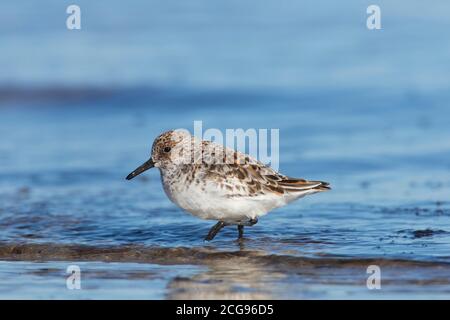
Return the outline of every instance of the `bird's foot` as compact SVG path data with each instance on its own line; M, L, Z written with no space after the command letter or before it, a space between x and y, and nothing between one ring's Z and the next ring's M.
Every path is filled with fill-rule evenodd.
M250 219L246 221L240 222L239 225L246 226L251 226L255 225L258 221L258 218L254 218Z

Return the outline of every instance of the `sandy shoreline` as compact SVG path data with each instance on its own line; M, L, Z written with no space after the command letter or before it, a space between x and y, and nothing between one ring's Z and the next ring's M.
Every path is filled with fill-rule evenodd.
M275 265L279 267L337 267L347 268L368 266L374 264L385 267L397 267L432 268L437 267L450 270L450 263L443 261L424 261L378 257L370 258L348 257L334 257L326 256L318 258L305 257L296 255L280 254L275 254L258 250L221 250L204 247L169 247L130 245L116 246L102 246L72 245L52 243L46 244L0 243L0 260L9 261L89 261L116 262L129 262L163 264L189 264L194 265L209 264L233 260L250 260L261 265Z

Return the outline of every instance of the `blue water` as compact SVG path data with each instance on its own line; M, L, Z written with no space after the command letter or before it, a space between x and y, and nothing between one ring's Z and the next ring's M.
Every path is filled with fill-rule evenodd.
M82 31L65 30L65 2L43 1L39 4L0 3L0 34L2 41L0 63L0 177L0 277L10 279L0 283L0 297L5 298L359 298L448 298L450 269L450 115L448 18L450 3L437 0L430 9L420 2L378 2L382 10L382 30L368 31L365 25L367 1L302 3L296 2L209 2L137 1L127 4L117 1L77 1L82 10ZM193 129L193 121L201 119L205 128L274 128L280 130L280 171L285 175L330 181L333 191L314 195L272 212L252 228L247 228L244 243L235 242L236 230L226 229L211 243L202 242L212 224L183 213L165 197L156 169L128 183L123 177L148 158L153 137L166 130L176 128ZM78 294L65 289L65 266L79 263L91 283ZM382 265L382 290L369 291L365 284L368 264ZM157 281L141 283L132 274L156 274ZM94 255L88 252L102 249Z

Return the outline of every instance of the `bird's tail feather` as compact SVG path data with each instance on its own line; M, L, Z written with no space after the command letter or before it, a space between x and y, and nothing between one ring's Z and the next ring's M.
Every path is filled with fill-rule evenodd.
M285 190L293 192L298 191L314 190L321 191L327 191L331 189L331 188L327 182L319 181L310 181L302 179L290 178L286 179L278 182L278 184L284 188Z

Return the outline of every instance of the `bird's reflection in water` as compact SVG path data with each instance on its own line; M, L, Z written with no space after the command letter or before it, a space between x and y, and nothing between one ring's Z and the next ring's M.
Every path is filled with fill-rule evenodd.
M208 270L187 278L176 277L168 283L168 299L273 299L277 299L276 294L273 290L271 283L278 283L286 276L269 267L252 262L251 258L243 257L232 257L214 262L208 265Z
M267 252L250 251L246 251L245 241L236 241L240 251L228 254L217 259L211 259L206 262L207 270L196 274L190 277L177 277L171 280L168 284L168 288L167 299L232 299L236 300L249 299L275 299L277 295L273 290L273 283L280 283L286 276L284 273L278 272L255 257L267 255Z

